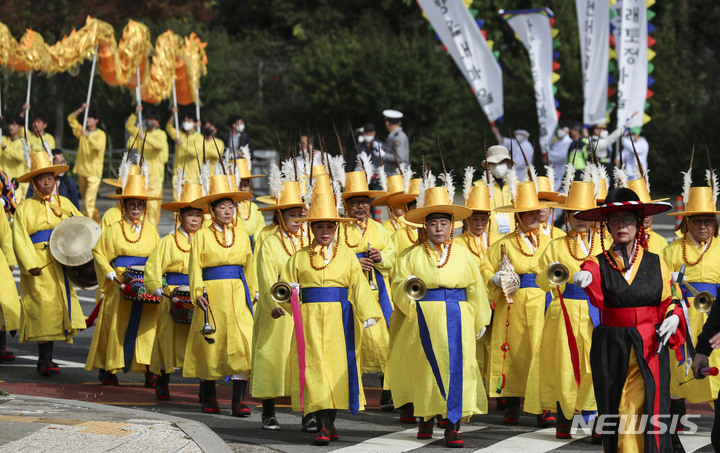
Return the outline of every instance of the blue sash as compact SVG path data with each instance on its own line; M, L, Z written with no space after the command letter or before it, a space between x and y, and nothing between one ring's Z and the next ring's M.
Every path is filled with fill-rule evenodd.
M519 274L520 280L520 289L529 288L538 288L536 281L537 274L529 273L524 274ZM552 300L552 296L551 292L547 292L545 298L545 312L547 308Z
M254 255L254 248L253 235L249 235L249 239L251 247L251 251Z
M146 257L129 256L123 255L118 256L110 262L111 266L116 267L121 267L126 268L130 266L134 266L145 265L148 258Z
M40 230L34 233L29 236L33 244L48 242L50 237L53 230L54 229L46 229L44 230Z
M163 276L165 276L167 285L180 286L189 286L189 278L188 274L173 272L168 272Z
M139 326L141 320L144 302L140 301L132 301L130 315L123 343L123 348L124 364L123 371L126 372L129 370L134 352ZM109 263L114 267L122 267L126 268L130 266L143 265L147 262L147 257L143 257L120 255Z
M377 269L373 269L374 276L376 281L376 285L378 289L379 304L387 325L389 327L390 316L393 314L393 309L385 283L382 274ZM368 258L368 252L356 253L357 258Z
M252 316L254 317L251 298L249 292L249 290L244 272L243 266L237 265L220 265L222 266L208 267L202 269L203 280L207 281L214 280L237 279L241 279L245 290L246 302L250 310Z
M585 290L572 283L565 283L565 290L562 294L565 299L587 300L589 315L595 328L600 324L600 314L598 308L591 304ZM546 313L549 306L549 302L546 302ZM550 291L547 295L551 295Z
M716 284L700 282L690 282L690 285L699 292L707 291L711 293L715 299L718 295L718 288L720 285ZM693 297L691 292L690 292L685 285L681 285L682 290L685 297Z
M63 274L65 289L69 321L71 327L72 327L72 323L71 300L71 288L69 280L64 268L62 270ZM65 330L63 335L67 336L69 330Z
M421 308L421 304L417 302L418 323L421 343L442 397L447 401L447 418L453 423L457 423L462 416L463 376L462 331L462 322L459 302L467 300L465 289L453 288L437 288L428 290L424 298L419 302L444 302L446 309L448 343L449 363L449 388L446 393L443 383L442 377L433 348L427 323Z
M359 409L359 377L357 367L355 344L355 322L353 310L348 298L348 289L343 287L313 287L301 289L302 303L341 302L343 328L344 332L346 351L346 356L348 371L348 382L349 408L352 414L356 415ZM331 341L334 339L327 339Z

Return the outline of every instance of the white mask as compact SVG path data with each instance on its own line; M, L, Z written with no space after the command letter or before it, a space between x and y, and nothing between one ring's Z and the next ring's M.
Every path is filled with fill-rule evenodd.
M374 139L374 135L365 135L364 141L368 143L371 143Z
M607 130L605 129L604 129L599 133L600 138L607 138L609 134Z
M508 172L509 168L507 163L498 163L500 164L491 165L490 170L490 171L495 178L500 179L504 179Z
M183 124L183 130L187 132L188 132L194 129L195 127L195 126L194 122L190 121L184 121Z
M243 122L236 127L236 130L239 132L243 132L245 128L245 126Z
M365 137L364 135L360 135L358 138L358 143L363 143L365 141Z
M568 132L564 129L558 129L556 134L558 139L562 139L566 136Z

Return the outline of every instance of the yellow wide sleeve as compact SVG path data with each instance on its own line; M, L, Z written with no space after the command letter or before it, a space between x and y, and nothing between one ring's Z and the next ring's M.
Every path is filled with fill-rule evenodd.
M82 131L82 126L78 121L76 116L72 113L68 115L67 119L68 123L71 128L73 134L76 138L80 139Z
M21 209L28 205L24 203L16 210L12 231L13 229L13 245L16 258L18 262L25 271L39 267L34 246L26 229L27 219L25 219L25 209Z
M171 260L166 245L169 242L161 240L155 248L150 254L145 264L144 284L148 292L152 294L158 289L162 289L162 278L164 271L163 264Z
M8 265L13 266L18 264L14 253L12 231L7 216L0 214L0 247L7 260Z

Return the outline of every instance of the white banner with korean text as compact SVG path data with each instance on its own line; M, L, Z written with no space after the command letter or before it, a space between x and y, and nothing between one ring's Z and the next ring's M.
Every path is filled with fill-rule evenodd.
M608 88L609 40L609 0L576 0L576 6L580 43L584 98L583 115L583 122L587 125L602 124L606 123Z
M615 37L618 66L618 93L617 124L625 124L629 118L628 127L641 127L643 123L648 80L648 42L647 5L646 1L634 0L623 0L620 6L620 26Z

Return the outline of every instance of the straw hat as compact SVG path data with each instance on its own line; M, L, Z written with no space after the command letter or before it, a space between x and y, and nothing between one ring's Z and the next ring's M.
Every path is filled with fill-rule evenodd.
M505 160L511 160L510 152L505 146L501 145L494 145L487 149L487 158L482 163L482 167L486 168L488 162L497 164Z
M102 182L109 185L120 188L122 182L120 176L117 178L106 178L102 179ZM133 164L129 164L128 169L128 175L137 175L141 174L141 170L139 165Z
M240 179L248 179L264 177L266 176L263 174L252 174L249 167L248 162L245 158L239 158L234 161L236 163L238 172Z
M139 175L128 175L125 186L123 189L121 194L116 194L108 195L108 198L118 199L123 200L133 198L148 201L162 200L162 197L148 196L145 176L141 174Z
M473 185L470 189L470 192L464 206L474 211L490 212L492 209L490 203L490 191L488 186L484 184L477 186Z
M395 195L404 194L404 182L402 174L398 174L387 177L387 194L380 197L372 201L372 206L389 206L389 198Z
M173 212L185 208L190 207L191 203L197 199L202 197L202 186L198 183L191 183L187 182L182 185L182 189L179 201L168 202L161 205L161 208Z
M664 201L668 200L668 198L664 198L655 200L652 200L650 195L648 186L645 178L639 178L634 180L627 182L627 188L633 190L638 196L641 202L646 203L650 203Z
M414 178L409 181L409 187L407 193L403 193L392 195L388 198L388 203L393 206L400 206L416 200L419 194L419 189L421 181L421 178Z
M572 181L570 186L568 195L559 195L558 200L562 202L552 203L548 203L549 207L557 208L572 212L582 211L586 211L597 207L594 195L595 186L592 182L578 181Z
M369 190L366 175L364 171L354 171L352 172L347 172L346 177L345 190L342 194L342 199L345 199L355 197L366 196L372 198L378 197L386 195L386 192L375 190Z
M227 175L214 175L210 177L208 195L202 197L197 199L190 204L191 207L200 209L205 208L213 201L225 198L231 199L233 202L237 203L251 198L251 194L247 192L232 190Z
M635 192L627 188L616 188L609 192L602 206L575 214L577 218L582 220L597 221L605 220L609 214L614 212L633 211L641 211L643 216L649 216L658 214L667 211L673 207L668 203L658 202L643 203Z
M310 207L306 218L294 219L294 221L311 222L319 221L342 222L354 222L355 218L344 218L339 216L336 205L336 200L334 194L330 193L312 193Z
M300 188L298 183L294 181L286 181L282 183L282 188L279 199L272 205L260 208L259 211L270 211L305 207L300 195Z
M704 214L711 215L716 215L720 214L720 211L717 211L713 195L713 191L711 187L704 186L704 187L689 187L688 199L684 211L678 212L672 212L665 215L683 215L688 216Z
M536 190L534 182L527 181L525 182L520 182L517 184L515 197L512 205L508 205L496 208L496 211L501 212L517 213L534 211L546 208L549 206L545 203L540 203Z
M550 180L547 176L539 176L537 181L538 193L538 198L552 201L556 201L559 195L560 194L552 189L552 184Z
M53 165L47 152L37 152L30 155L31 164L30 167L30 171L18 177L17 178L17 182L28 182L36 176L47 173L52 173L56 176L68 170L70 166L66 165Z
M430 187L425 191L424 198L424 202L423 206L407 212L404 217L409 222L416 224L423 224L426 217L431 214L438 213L443 213L452 215L454 221L464 220L472 215L472 210L466 207L452 204L450 200L448 190L444 187Z

